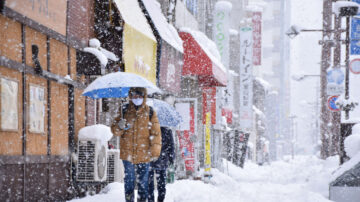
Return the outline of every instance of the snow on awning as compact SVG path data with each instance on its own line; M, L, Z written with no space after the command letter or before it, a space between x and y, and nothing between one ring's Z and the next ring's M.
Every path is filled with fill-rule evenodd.
M271 84L266 81L263 79L259 77L255 77L255 80L263 86L265 91L267 91L271 90Z
M137 0L114 0L114 2L120 12L121 16L125 22L125 23L129 25L141 33L153 40L156 41L155 37L152 31L150 26L147 21L141 9Z
M221 61L221 57L216 45L216 44L203 33L202 32L193 30L189 28L183 27L182 29L181 27L181 32L185 32L191 34L192 36L210 58L216 65L224 71L226 72L226 69L220 61Z
M227 80L227 73L226 69L221 62L221 58L215 43L211 40L203 33L199 31L192 30L188 28L181 28L180 35L183 41L184 45L184 62L182 75L195 75L199 76L199 81L203 84L210 86L226 86Z
M255 113L256 114L262 119L266 118L265 117L265 114L255 106L253 104L253 110Z
M178 34L176 30L172 25L168 23L165 17L162 13L160 5L157 1L153 0L142 0L146 9L150 16L156 28L159 33L160 37L164 40L170 45L180 52L183 53L183 48L182 41Z

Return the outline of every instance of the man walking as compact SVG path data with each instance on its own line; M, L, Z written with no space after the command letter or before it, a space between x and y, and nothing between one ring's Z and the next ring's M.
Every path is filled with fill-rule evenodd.
M148 196L148 184L149 162L155 160L159 157L161 149L161 136L160 127L156 113L153 109L146 104L147 93L145 88L130 88L129 93L129 104L124 106L119 112L119 114L115 119L111 127L112 132L116 136L120 136L120 157L123 161L125 171L124 184L126 202L134 202L134 192L136 179L137 177L138 193L138 202L146 201Z
M156 161L150 163L149 180L149 188L148 201L150 202L154 202L154 173L156 177L158 194L157 201L159 202L163 202L165 198L166 190L166 170L169 164L172 165L174 162L175 155L174 142L172 131L170 128L165 127L161 127L162 146L160 156Z

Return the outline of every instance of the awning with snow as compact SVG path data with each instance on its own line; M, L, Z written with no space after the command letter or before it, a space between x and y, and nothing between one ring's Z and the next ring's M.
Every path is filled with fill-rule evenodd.
M156 39L150 26L144 14L141 9L139 4L137 0L113 0L124 22L123 31L123 59L125 66L125 72L134 73L144 77L150 81L154 84L156 84L156 58L157 44Z
M151 26L158 41L158 53L157 57L158 61L157 65L159 86L164 90L171 93L179 93L181 90L181 75L183 56L183 48L182 41L178 34L177 30L170 24L167 21L161 10L161 5L155 0L143 0L139 2Z
M176 30L172 25L168 23L165 17L162 13L161 9L161 5L155 0L142 0L143 4L144 4L145 8L154 24L154 25L160 36L167 43L173 47L178 51L182 53L183 53L183 48L182 41L178 34Z
M201 32L192 30L188 28L182 28L179 34L183 41L184 55L184 62L183 66L182 75L191 75L198 76L199 81L201 85L206 86L226 86L227 82L227 76L226 69L220 61L220 55L218 51L215 43L208 38Z

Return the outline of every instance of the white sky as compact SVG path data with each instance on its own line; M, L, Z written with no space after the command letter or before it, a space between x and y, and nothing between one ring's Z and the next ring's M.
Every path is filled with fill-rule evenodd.
M310 124L314 123L315 105L316 100L320 95L319 84L320 86L319 77L308 77L301 81L291 80L291 114L297 116L296 120L295 133L297 136L298 148L304 148L306 153L312 153L312 146L313 139L312 135L315 134L314 127ZM305 75L318 75L320 71L321 47L318 43L322 36L321 32L303 32L290 41L290 75L302 74ZM322 29L322 0L291 0L291 24L299 26L305 29Z

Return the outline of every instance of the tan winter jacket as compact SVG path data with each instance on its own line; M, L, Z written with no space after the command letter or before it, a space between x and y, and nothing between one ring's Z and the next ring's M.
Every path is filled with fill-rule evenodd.
M151 157L158 158L160 154L161 148L161 132L159 123L156 112L153 109L153 114L151 120L149 120L149 106L146 105L146 95L142 104L136 111L135 106L130 100L130 102L125 112L124 117L131 126L128 130L122 130L118 127L118 123L121 118L120 109L119 114L115 119L111 127L112 132L116 136L120 136L120 158L131 162L134 164L145 163L150 161Z

